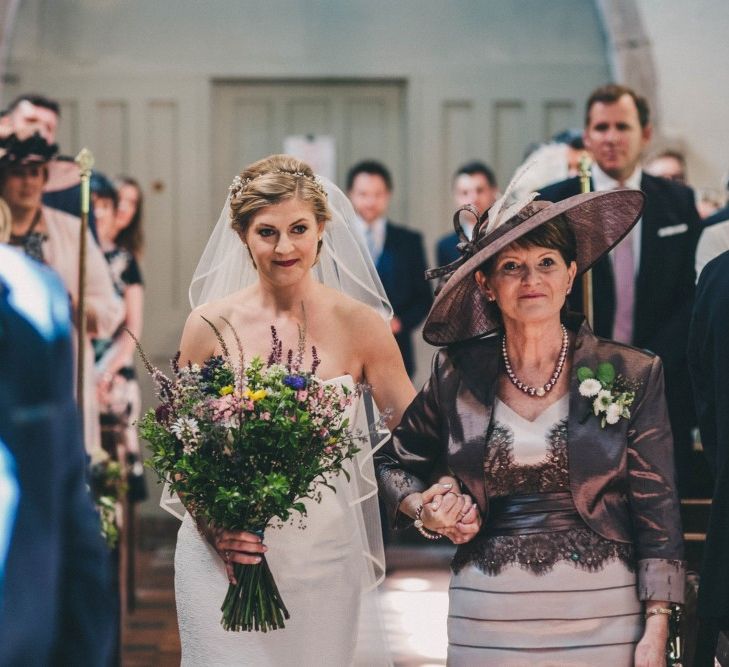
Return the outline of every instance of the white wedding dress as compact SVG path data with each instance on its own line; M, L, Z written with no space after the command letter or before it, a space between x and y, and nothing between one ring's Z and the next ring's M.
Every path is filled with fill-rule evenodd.
M183 667L226 667L236 665L263 667L346 667L350 665L373 667L390 664L377 599L377 586L384 576L380 530L376 508L377 501L370 445L362 448L355 461L348 461L351 483L341 474L332 481L337 493L323 487L321 503L306 501L307 515L303 520L305 528L300 528L298 515L283 526L277 519L266 529L264 541L268 548L266 556L284 602L291 615L284 628L270 632L227 632L221 626L221 606L227 592L228 582L223 562L211 546L200 536L191 517L186 513L178 534L175 558L175 588ZM367 433L373 417L368 417L364 399L358 398L349 409L350 425ZM353 387L351 375L330 380Z

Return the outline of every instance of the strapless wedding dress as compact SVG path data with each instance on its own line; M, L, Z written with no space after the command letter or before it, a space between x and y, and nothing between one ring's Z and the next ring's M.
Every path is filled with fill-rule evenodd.
M226 632L221 625L221 605L229 588L224 564L212 547L199 534L189 514L185 514L178 534L175 558L175 588L183 667L225 667L235 665L249 665L259 667L346 667L350 665L373 667L390 664L379 608L377 585L384 574L384 563L370 446L363 447L356 460L347 462L352 481L341 475L332 480L336 493L322 486L321 502L306 501L307 513L301 528L298 515L284 525L277 519L266 528L264 542L268 546L267 559L291 618L285 622L286 628L268 632ZM373 418L368 418L364 399L358 398L349 409L350 425L366 432ZM329 382L353 386L352 376L342 376Z

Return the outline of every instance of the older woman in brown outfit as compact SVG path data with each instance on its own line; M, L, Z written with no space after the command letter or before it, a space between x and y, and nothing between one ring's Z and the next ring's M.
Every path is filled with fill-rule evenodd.
M641 215L644 196L638 191L625 190L576 196L558 204L535 202L490 212L488 226L475 234L473 244L464 243L465 258L440 290L424 328L426 341L444 346L434 357L431 377L406 412L391 440L376 456L381 492L397 524L412 521L426 537L437 539L442 533L460 545L452 565L449 622L449 665L664 665L670 603L683 600L682 536L672 469L672 437L666 411L660 358L647 352L596 337L583 319L564 313L563 305L576 277L619 242ZM451 491L427 484L445 471L453 477Z

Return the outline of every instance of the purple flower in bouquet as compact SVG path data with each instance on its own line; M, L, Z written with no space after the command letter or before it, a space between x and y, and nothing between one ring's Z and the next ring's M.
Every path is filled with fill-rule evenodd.
M295 390L304 390L307 384L307 379L300 375L286 375L283 380L283 383L287 386Z
M160 403L155 410L155 418L158 423L162 425L168 425L169 423L171 412L171 406L167 403Z

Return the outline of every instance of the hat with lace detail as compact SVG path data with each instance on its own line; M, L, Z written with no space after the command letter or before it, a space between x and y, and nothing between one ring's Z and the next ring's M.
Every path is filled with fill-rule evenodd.
M476 284L474 274L486 261L540 225L560 217L566 221L576 237L576 261L578 274L585 272L622 240L642 215L645 197L639 190L622 189L576 195L560 202L534 201L538 193L531 193L527 198L506 207L505 203L510 195L510 186L504 196L481 216L472 206L462 207L454 215L454 225L461 240L458 247L463 257L448 265L426 272L426 278L444 278L424 325L423 336L428 343L441 346L482 336L502 328L497 304L488 302ZM460 225L460 215L464 210L476 217L476 223L471 242L466 238Z

